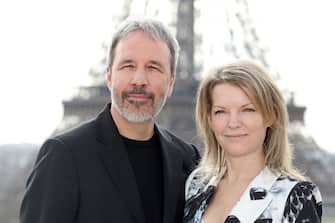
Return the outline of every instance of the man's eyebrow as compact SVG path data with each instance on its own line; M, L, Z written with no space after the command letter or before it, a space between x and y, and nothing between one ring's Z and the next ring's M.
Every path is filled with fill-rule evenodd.
M130 59L124 59L123 61L122 59L118 65L128 64L129 63L133 63L134 61Z

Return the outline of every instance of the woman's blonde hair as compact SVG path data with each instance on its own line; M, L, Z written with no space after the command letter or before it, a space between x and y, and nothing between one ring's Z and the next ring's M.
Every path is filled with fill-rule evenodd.
M275 173L281 173L294 178L303 179L303 176L293 167L291 149L288 142L288 135L287 131L288 125L288 115L285 101L280 91L265 69L254 63L247 61L238 61L212 70L206 75L200 84L197 95L195 116L198 130L204 142L204 152L203 157L198 167L198 171L205 172L207 174L201 174L209 178L213 176L222 175L226 169L226 163L224 151L216 139L214 134L209 125L208 118L212 108L212 96L213 90L216 85L226 83L238 87L244 91L250 99L260 111L265 121L273 124L267 128L265 139L263 145L266 166Z

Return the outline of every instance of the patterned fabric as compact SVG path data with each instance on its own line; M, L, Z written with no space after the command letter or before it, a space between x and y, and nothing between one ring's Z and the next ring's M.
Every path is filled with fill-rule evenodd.
M312 222L314 223L321 222L322 210L321 194L316 186L310 182L299 182L293 189L290 194L288 198L285 206L283 218L284 218L284 222Z
M224 223L294 223L311 222L316 223L321 222L322 210L322 200L320 192L316 185L308 181L300 181L284 176L279 176L274 174L266 167L249 185L231 211ZM186 200L183 223L204 223L202 217L215 190L218 180L213 178L203 183L200 173L192 172L186 183Z

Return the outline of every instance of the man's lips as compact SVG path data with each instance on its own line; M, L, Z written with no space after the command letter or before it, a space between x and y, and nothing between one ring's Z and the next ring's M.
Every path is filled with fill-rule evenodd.
M128 100L135 101L142 101L151 100L151 97L147 95L143 94L128 94L127 96Z

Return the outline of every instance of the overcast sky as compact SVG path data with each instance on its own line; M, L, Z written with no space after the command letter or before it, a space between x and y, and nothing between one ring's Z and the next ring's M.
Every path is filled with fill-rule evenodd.
M111 33L111 12L119 10L118 1L97 0L93 1L65 0L52 1L48 0L12 0L0 2L0 100L1 104L0 117L0 143L40 143L51 134L62 118L62 109L61 100L66 96L70 95L74 87L89 83L88 70L102 57L101 43L109 38ZM305 1L301 0L290 1L286 0L277 1L273 0L262 1L256 0L250 0L251 12L261 38L270 48L272 61L280 73L284 87L296 92L296 102L300 105L307 106L307 111L305 116L307 132L313 136L321 147L335 153L335 142L332 138L335 121L334 111L335 107L331 96L335 95L335 88L332 81L334 76L333 61L335 49L334 34L331 23L335 20L334 9L332 1L320 0ZM207 17L209 27L220 21L216 17L217 13L211 13L212 18ZM216 10L207 5L206 11Z

